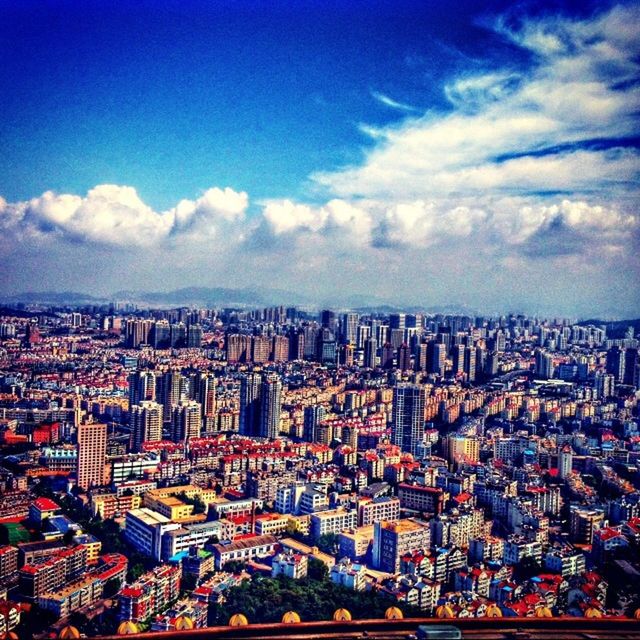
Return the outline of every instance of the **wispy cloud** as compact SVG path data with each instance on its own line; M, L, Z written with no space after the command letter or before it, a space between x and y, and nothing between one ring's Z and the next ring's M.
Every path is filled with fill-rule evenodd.
M397 101L382 93L375 91L371 91L371 95L380 103L386 106L396 110L405 112L410 113L418 113L421 111L419 109L410 105Z

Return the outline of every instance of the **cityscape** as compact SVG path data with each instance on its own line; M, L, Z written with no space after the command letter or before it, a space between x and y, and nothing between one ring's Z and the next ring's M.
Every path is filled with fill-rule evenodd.
M239 624L323 620L389 616L452 619L495 617L638 618L640 606L640 436L638 414L640 321L600 323L511 315L496 317L408 313L317 312L282 306L259 309L138 309L128 302L69 308L27 304L1 310L0 465L0 574L3 598L10 604L3 629L35 637L76 632L89 636L177 630Z
M0 640L149 639L182 640L628 640L640 638L640 5L630 0L458 0L84 0L8 0L0 3L0 557Z

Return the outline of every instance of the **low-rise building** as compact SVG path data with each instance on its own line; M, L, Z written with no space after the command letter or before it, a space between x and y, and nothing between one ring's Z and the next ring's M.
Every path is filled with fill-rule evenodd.
M261 557L273 555L278 541L275 536L267 535L261 536L254 536L226 544L215 544L211 547L215 557L215 565L218 570L222 569L228 562L233 561L246 562Z
M272 561L272 578L281 575L294 579L301 579L307 576L308 566L308 556L304 554L287 551L275 555Z

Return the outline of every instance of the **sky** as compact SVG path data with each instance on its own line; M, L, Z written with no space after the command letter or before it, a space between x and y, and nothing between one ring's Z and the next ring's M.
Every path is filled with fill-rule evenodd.
M577 317L637 317L640 313L640 179L640 9L636 3L380 1L215 2L144 0L125 2L0 1L0 293L71 290L105 296L120 290L164 291L186 286L278 288L328 301L338 292L426 307L457 305L483 312L536 312Z

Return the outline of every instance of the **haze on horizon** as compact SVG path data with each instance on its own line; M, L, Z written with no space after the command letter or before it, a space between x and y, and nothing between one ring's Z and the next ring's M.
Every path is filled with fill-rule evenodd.
M142 0L138 3L27 1L1 4L0 125L0 294L39 290L74 290L103 295L122 289L153 291L192 286L276 288L325 299L338 291L427 306L458 304L481 310L519 310L587 317L637 317L640 313L639 112L640 9L636 3L528 2L458 3L405 1L264 3Z

